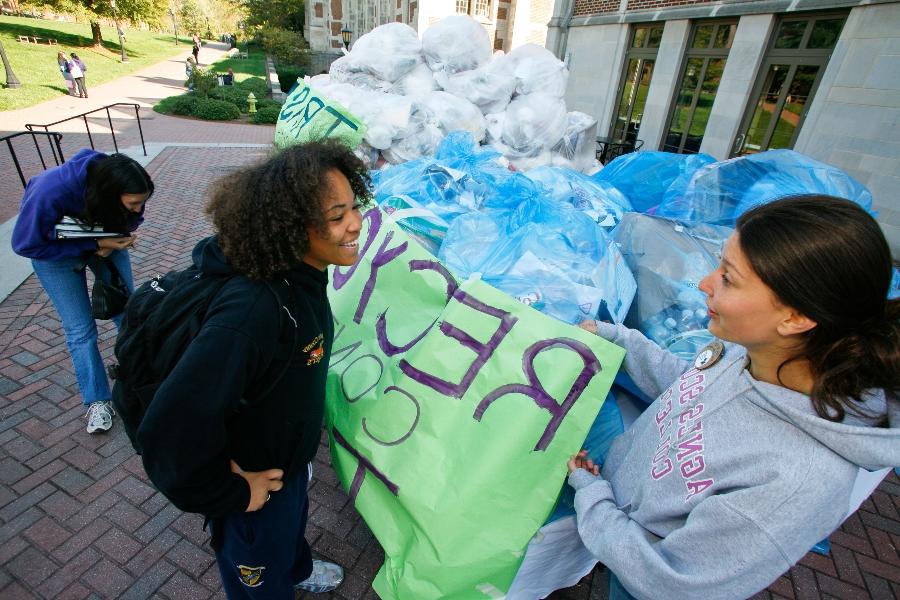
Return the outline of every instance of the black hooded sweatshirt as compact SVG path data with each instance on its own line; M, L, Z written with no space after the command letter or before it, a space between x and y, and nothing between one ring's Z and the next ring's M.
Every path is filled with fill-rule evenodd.
M233 274L211 302L201 328L155 396L137 432L146 471L155 485L182 511L200 513L213 518L248 508L250 488L244 478L230 471L230 460L234 460L245 472L282 468L287 482L314 457L320 437L324 411L325 385L333 335L333 321L326 293L327 273L303 264L269 282L279 289L283 305L265 283L252 281L234 273L214 236L198 243L193 252L193 264L209 275ZM282 371L281 379L260 397ZM296 337L291 333L296 321Z

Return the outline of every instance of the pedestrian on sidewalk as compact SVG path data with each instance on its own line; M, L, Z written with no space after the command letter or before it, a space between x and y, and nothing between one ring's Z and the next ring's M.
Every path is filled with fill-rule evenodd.
M369 199L369 176L363 164L349 149L332 140L290 147L263 163L226 176L216 184L207 208L217 234L200 242L193 251L194 266L209 277L229 277L209 303L200 329L158 390L136 432L144 465L151 482L182 510L204 514L212 526L212 541L225 591L229 599L294 599L295 589L318 593L332 590L343 581L343 569L335 564L313 559L305 536L308 508L307 488L323 422L326 380L334 329L327 293L328 265L352 266L357 260L361 220L359 200ZM284 339L292 350L284 352Z
M197 67L197 63L193 56L188 56L185 62L185 66L186 84L189 90L189 91L193 91L194 87L193 78L193 74Z
M192 39L193 45L192 52L195 62L195 63L199 64L199 53L201 42L199 37L196 33L192 34Z
M59 69L64 79L68 94L71 96L75 96L75 84L70 72L69 59L63 51L59 51L57 55L57 60Z
M86 85L86 75L87 67L74 51L71 55L71 62L73 62L75 67L81 72L81 79L75 76L75 70L70 67L70 70L73 74L73 79L75 82L77 88L82 97L86 98L88 97Z
M878 224L859 204L826 196L794 196L759 206L743 214L723 248L721 265L699 282L708 306L710 332L718 338L688 363L623 325L588 321L581 326L626 349L624 368L644 394L658 397L628 431L613 441L601 469L582 453L569 460L569 484L574 488L578 532L587 549L610 569L610 598L749 598L764 589L843 522L860 469L871 471L900 465L900 299L887 300L892 273L891 251Z
M82 68L83 64L80 60L77 60L77 55L73 53L71 59L67 61L67 67L74 83L75 93L74 95L84 98L88 97L87 91L84 79L84 72Z
M111 395L105 369L97 344L97 327L91 312L91 301L87 288L85 266L86 259L96 276L109 282L110 272L98 261L90 261L94 256L104 257L113 263L129 290L133 289L131 266L127 250L133 246L136 237L131 233L142 223L144 204L153 192L154 185L144 168L131 158L121 154L106 155L89 149L82 149L69 160L34 177L28 182L12 237L12 246L15 253L30 259L35 272L60 317L87 416L87 433L105 432L111 428L114 412L110 403ZM54 230L56 224L65 216L77 218L91 226L102 226L105 231L122 232L122 237L102 238L57 239ZM118 328L121 315L113 319Z

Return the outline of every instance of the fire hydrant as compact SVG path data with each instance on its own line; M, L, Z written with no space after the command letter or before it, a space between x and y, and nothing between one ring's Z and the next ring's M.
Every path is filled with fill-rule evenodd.
M247 113L251 115L257 113L256 104L256 98L254 94L250 92L247 97L248 107Z

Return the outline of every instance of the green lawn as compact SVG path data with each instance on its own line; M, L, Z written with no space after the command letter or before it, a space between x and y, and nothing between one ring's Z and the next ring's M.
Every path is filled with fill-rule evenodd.
M218 73L225 73L229 67L234 70L235 77L235 82L239 82L252 77L259 77L266 78L265 55L262 49L254 45L250 45L247 59L224 58L216 62L211 64L208 68ZM244 49L243 44L240 48Z
M67 93L63 78L56 63L56 53L61 50L67 53L75 51L88 67L87 78L88 88L125 75L161 61L190 47L190 39L179 36L184 45L175 46L173 35L126 28L126 51L130 62L121 63L118 39L114 28L102 26L103 48L96 49L91 46L91 32L89 23L67 23L38 19L1 16L0 21L0 38L13 69L22 86L16 89L5 88L5 76L0 65L0 80L4 85L0 91L0 111L27 107ZM58 45L23 43L16 41L20 34L57 39Z

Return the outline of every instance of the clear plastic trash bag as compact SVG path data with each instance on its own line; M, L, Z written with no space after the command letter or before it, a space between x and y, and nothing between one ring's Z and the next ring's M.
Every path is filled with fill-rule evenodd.
M444 90L457 96L468 100L480 108L483 114L497 113L503 111L509 103L516 86L516 79L507 62L505 56L494 56L488 64L479 68L450 74L442 71L435 72L434 79Z
M360 37L353 45L352 51L341 60L345 60L349 71L367 73L383 81L393 83L408 73L418 64L423 63L422 46L416 31L408 25L396 22L391 22L379 26Z
M598 181L571 169L555 167L538 167L527 171L526 176L530 179L541 184L550 197L557 201L567 203L586 214L600 226L610 230L621 222L624 212L633 210L627 198L618 190L607 182Z
M713 337L707 332L708 318L705 295L699 288L700 281L718 266L722 244L734 231L728 227L701 224L685 225L668 219L636 213L627 213L612 235L621 250L623 256L637 281L637 293L625 322L627 326L640 330L650 339L685 359L690 359Z
M653 151L639 151L625 154L611 161L592 177L596 180L609 183L622 192L630 201L636 212L652 214L663 201L668 193L673 199L683 195L691 178L697 170L716 161L712 156L705 154L681 154Z
M557 166L564 166L582 172L589 170L596 164L596 138L597 120L587 114L577 111L567 113L565 131L561 140L552 149L553 155L553 164Z
M448 16L427 28L422 37L422 49L426 62L433 71L443 71L447 73L454 73L476 69L488 63L492 55L491 41L485 28L471 17L463 15Z
M667 192L664 201L657 209L656 214L686 222L733 226L740 215L754 207L786 196L805 194L822 194L845 198L871 211L872 197L867 188L841 170L791 150L781 149L732 159L705 166L696 172L683 193Z
M504 153L507 157L533 157L547 152L561 140L566 131L567 119L565 104L561 99L545 94L535 93L514 98L507 108L502 131L501 140L506 149ZM549 165L549 160L543 163Z
M545 48L532 43L517 47L504 57L504 62L512 64L516 82L515 92L519 95L538 93L548 94L557 98L564 98L568 77L568 70L563 62L556 58L554 54Z

